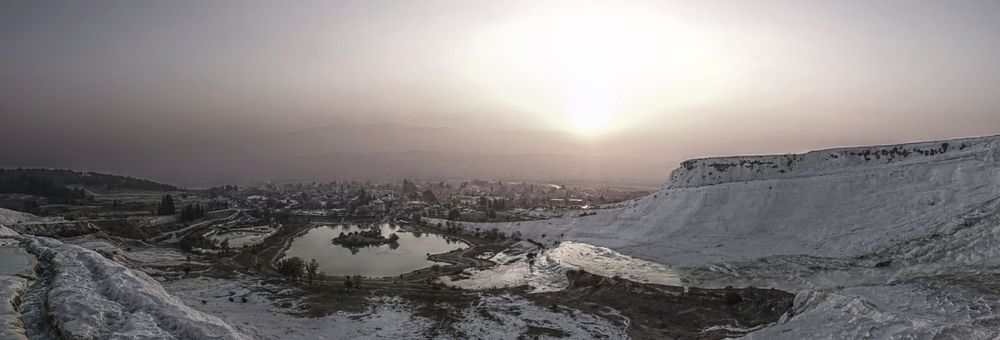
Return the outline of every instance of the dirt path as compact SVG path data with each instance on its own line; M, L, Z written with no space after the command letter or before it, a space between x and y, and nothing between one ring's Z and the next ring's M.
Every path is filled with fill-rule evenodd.
M175 243L188 234L201 228L209 226L218 223L218 222L231 220L239 216L242 210L236 210L233 214L224 217L202 221L197 223L192 224L189 226L178 230L166 232L151 239L155 242Z

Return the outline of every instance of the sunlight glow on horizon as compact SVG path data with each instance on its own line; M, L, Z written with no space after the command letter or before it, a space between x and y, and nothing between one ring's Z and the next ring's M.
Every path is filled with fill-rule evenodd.
M474 78L507 104L512 104L522 111L539 115L554 128L584 136L600 135L623 129L638 123L642 113L659 109L668 101L682 101L697 97L694 92L705 89L688 89L689 83L713 61L707 54L705 35L666 17L626 5L607 4L603 6L575 6L564 8L545 8L483 28L474 41L471 66Z

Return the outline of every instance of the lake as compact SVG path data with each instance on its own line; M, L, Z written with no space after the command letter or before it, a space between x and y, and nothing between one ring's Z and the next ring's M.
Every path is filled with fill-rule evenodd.
M394 232L399 236L398 245L389 244L351 249L333 244L332 240L340 234L368 229L354 224L343 224L330 226L318 226L295 238L285 253L285 257L299 257L307 261L314 258L319 262L321 271L334 276L359 275L371 277L381 277L396 276L431 266L438 263L427 259L427 254L444 253L467 247L467 243L437 234L405 232L391 224L383 224L372 227L381 229L384 237Z

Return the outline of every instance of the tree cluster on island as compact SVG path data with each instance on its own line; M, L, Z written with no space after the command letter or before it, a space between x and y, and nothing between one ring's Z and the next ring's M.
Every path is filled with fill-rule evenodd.
M399 239L398 235L392 232L388 237L383 236L380 228L372 228L367 230L347 233L342 232L335 238L331 241L335 244L353 248L355 247L374 246L391 243L397 243Z

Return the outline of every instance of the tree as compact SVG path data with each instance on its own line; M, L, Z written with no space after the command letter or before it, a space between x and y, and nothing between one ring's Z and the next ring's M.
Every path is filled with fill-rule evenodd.
M161 216L172 215L176 213L176 209L171 195L167 194L162 197L161 202L158 206L157 211L157 215Z
M303 275L305 271L305 261L298 257L291 257L282 259L276 262L276 268L279 273L284 276L292 280L300 279Z
M229 248L229 241L230 240L226 239L221 242L219 247L220 247L223 253L227 252Z
M315 278L318 271L319 265L319 264L315 259L311 259L309 263L307 264L305 268L309 282L311 285L313 282L314 278Z
M408 180L404 179L402 186L402 194L403 194L409 197L414 197L417 195L418 191L417 187L411 182Z
M181 219L187 221L195 220L204 216L204 208L200 204L196 204L192 205L188 204L183 207L181 211Z
M455 208L454 208L450 210L448 214L448 219L451 220L457 220L461 218L461 214L459 209Z
M425 225L424 224L425 220L424 222L422 215L419 213L414 213L410 215L410 220L415 224L419 226Z
M725 293L724 298L724 302L726 305L733 306L742 302L742 297L738 292L730 290Z
M421 195L422 200L429 203L437 203L438 199L434 193L430 189L426 189Z

